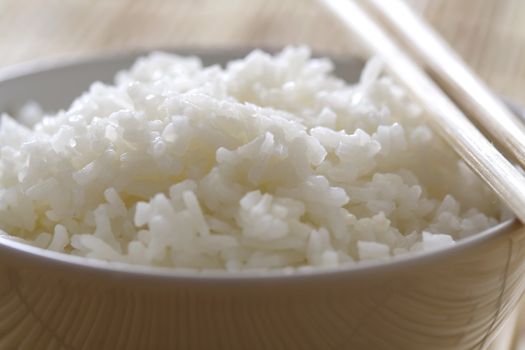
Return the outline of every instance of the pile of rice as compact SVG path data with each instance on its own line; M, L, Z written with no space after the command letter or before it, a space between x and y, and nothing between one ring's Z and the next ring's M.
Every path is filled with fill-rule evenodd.
M199 60L158 52L138 60L129 71L119 72L113 85L95 83L65 111L39 119L32 112L18 122L4 114L0 123L0 229L34 245L59 252L111 261L199 270L290 269L355 264L362 260L383 259L411 252L450 246L457 240L491 227L501 220L503 210L494 195L425 123L421 110L390 77L382 75L379 61L369 61L358 84L350 85L332 75L333 64L327 59L312 59L307 48L288 48L274 56L258 51L225 66L203 67Z

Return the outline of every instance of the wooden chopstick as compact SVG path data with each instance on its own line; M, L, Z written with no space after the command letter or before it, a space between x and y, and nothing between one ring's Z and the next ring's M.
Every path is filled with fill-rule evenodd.
M438 34L433 29L414 13L403 0L367 0L362 2L381 22L393 32L396 36L425 66L430 74L468 115L485 128L488 133L498 141L503 148L512 154L521 165L525 168L525 124L506 107L486 86Z
M426 110L430 122L434 128L456 151L486 182L521 221L525 223L525 177L504 157L492 145L433 81L403 52L356 2L352 0L321 0L342 22L350 31L358 37L364 46L372 53L380 57L388 70Z

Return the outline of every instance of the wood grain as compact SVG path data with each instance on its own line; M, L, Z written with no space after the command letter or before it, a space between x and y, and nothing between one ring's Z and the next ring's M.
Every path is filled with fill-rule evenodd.
M429 0L425 1L417 0L407 0L413 5L419 9L427 20L431 23L466 61L495 91L512 98L519 102L525 103L525 1L517 0Z
M314 0L147 0L47 0L0 0L0 67L24 61L42 58L72 56L141 47L184 46L278 46L289 44L308 44L318 50L329 53L354 52L359 50L337 22ZM434 25L437 29L494 90L518 101L525 101L525 0L407 0Z

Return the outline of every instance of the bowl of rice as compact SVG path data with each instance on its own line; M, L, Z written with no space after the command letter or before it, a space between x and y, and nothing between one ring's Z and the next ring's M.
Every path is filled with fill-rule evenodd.
M307 47L290 47L272 54L259 50L186 50L128 53L67 62L26 65L0 73L0 146L0 349L486 349L519 299L525 287L525 232L495 195L425 122L425 113L384 70L379 60L335 59L313 56Z

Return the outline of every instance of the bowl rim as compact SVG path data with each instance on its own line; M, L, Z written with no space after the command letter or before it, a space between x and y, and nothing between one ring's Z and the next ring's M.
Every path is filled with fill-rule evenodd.
M233 272L222 270L208 270L200 271L188 269L132 264L71 255L53 251L31 245L16 237L11 236L0 230L0 263L12 265L17 262L40 269L51 269L68 273L101 276L113 279L117 274L119 279L128 279L195 282L205 282L209 281L231 283L259 281L290 282L290 283L322 278L329 279L333 278L337 279L379 275L407 269L420 265L431 264L438 261L443 261L450 257L483 244L502 235L513 232L523 226L515 219L510 219L477 234L458 240L453 246L426 251L418 251L400 255L381 260L362 261L355 263L333 267L315 267L305 270L295 270L291 272L282 269L266 270L244 270Z
M222 270L209 270L199 271L188 269L129 264L76 256L52 251L34 246L0 230L0 259L10 264L17 261L41 268L53 268L76 273L81 272L114 278L117 273L119 278L168 280L177 280L198 282L209 281L231 283L256 281L282 281L295 282L315 278L350 278L358 276L389 272L420 264L441 260L495 238L500 235L518 229L522 225L515 219L510 219L488 229L457 241L453 246L427 251L412 252L382 260L363 261L334 267L313 267L309 269L290 272L282 269L266 270L244 270L233 272ZM7 83L11 80L30 76L30 75L67 67L71 68L87 64L102 64L107 61L130 58L158 51L198 56L210 54L220 55L227 54L243 55L253 49L249 47L212 48L172 47L122 50L105 53L69 58L55 58L31 61L8 66L0 69L0 83ZM258 49L275 53L279 48L258 47ZM329 54L324 56L336 60L343 57Z

